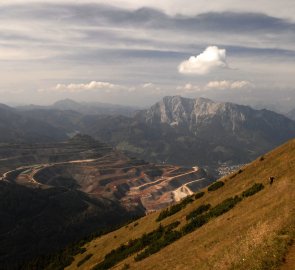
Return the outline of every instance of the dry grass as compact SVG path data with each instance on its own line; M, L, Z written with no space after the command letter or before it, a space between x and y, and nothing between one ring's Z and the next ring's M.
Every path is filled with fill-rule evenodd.
M266 155L263 161L257 160L244 168L242 173L231 179L227 177L223 178L225 186L213 192L208 193L178 213L164 220L162 224L168 224L177 220L182 221L181 227L185 222L185 216L200 204L207 203L214 205L229 197L240 193L256 182L264 183L266 188L253 196L245 199L229 212L211 221L207 224L194 232L187 235L155 254L139 262L135 262L132 256L115 266L114 269L122 269L125 263L130 265L130 269L180 269L217 270L229 269L233 270L246 269L268 270L277 269L284 257L289 243L294 236L294 224L295 210L294 206L295 191L294 187L295 177L295 139ZM87 252L76 257L74 263L66 269L90 269L102 260L106 253L133 238L139 237L145 232L150 232L159 225L155 220L159 213L155 213L138 220L139 226L133 227L134 223L92 241L86 245ZM77 268L77 263L88 253L94 254L92 258L79 268ZM272 175L276 177L274 184L269 186L268 177Z

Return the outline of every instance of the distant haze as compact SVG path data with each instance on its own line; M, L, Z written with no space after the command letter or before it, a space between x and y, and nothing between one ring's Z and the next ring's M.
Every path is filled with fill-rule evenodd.
M252 5L244 1L225 0L213 1L166 0L160 1L106 0L79 1L55 0L35 1L11 0L0 4L0 69L0 102L11 104L40 104L47 105L61 99L70 98L77 101L91 101L136 106L140 107L150 105L167 95L180 95L190 97L206 97L221 101L228 101L286 112L295 107L295 2L291 0L274 1L258 0Z

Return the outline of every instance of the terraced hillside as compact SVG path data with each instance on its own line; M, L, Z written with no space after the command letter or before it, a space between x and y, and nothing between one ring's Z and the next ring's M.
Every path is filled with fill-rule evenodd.
M93 198L103 198L118 202L124 206L127 210L140 208L147 212L151 212L169 205L189 195L203 187L208 185L214 180L207 175L205 171L198 167L190 168L183 168L179 166L151 164L144 161L128 157L122 153L106 146L93 140L88 148L85 144L85 139L92 140L90 137L86 136L84 138L78 137L67 143L63 143L50 145L32 145L24 147L16 146L15 156L6 155L5 159L0 160L0 165L2 170L10 168L3 175L3 179L11 183L22 185L30 188L47 189L52 187L78 190L87 194ZM79 144L77 139L84 140L84 144ZM19 167L15 166L22 163L26 164Z
M83 135L77 135L69 140L57 143L41 143L37 141L34 143L4 143L0 144L0 175L9 170L12 170L20 166L27 166L46 163L53 163L70 161L75 160L95 159L101 157L112 150L112 148L105 144L94 140L89 136Z
M143 161L135 160L129 158L119 152L114 151L96 160L91 160L61 163L50 165L45 165L32 171L34 176L30 178L27 171L22 173L16 181L21 182L23 178L33 179L41 185L58 186L66 186L70 188L75 188L90 195L91 197L98 198L103 197L114 201L118 201L128 209L135 207L142 207L148 212L160 209L178 200L211 183L212 179L208 177L202 169L198 168L193 169L189 168L187 169L176 166L151 164ZM185 191L180 191L183 187Z
M86 251L77 255L72 263L67 269L208 269L263 269L267 270L283 268L291 270L294 250L291 246L294 242L295 208L294 204L295 192L295 140L291 140L284 145L261 157L237 172L223 178L213 185L194 195L185 199L178 204L160 212L153 213L115 231L95 239L83 246ZM268 177L275 177L271 185Z

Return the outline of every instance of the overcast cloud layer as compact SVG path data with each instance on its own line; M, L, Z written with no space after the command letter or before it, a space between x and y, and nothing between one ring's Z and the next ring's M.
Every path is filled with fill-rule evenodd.
M165 95L207 96L218 100L230 100L241 103L274 104L280 102L290 107L295 105L294 75L295 65L295 4L293 0L273 1L260 0L251 5L244 1L229 0L209 1L168 0L160 1L93 1L89 4L84 1L8 1L0 4L0 102L21 103L49 103L66 97L75 99L127 104L139 106L149 105Z

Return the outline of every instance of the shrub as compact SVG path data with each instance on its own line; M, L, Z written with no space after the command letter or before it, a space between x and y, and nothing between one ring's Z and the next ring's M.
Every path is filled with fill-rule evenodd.
M177 205L172 205L169 210L169 216L170 216L178 212L182 209L182 205L180 204L175 204Z
M81 260L77 263L77 265L78 267L82 265L83 264L93 256L93 254L89 254L87 255Z
M184 235L194 231L195 230L200 227L207 223L209 219L207 215L201 215L192 219L190 222L183 226L182 231L182 232Z
M180 232L176 231L169 231L164 234L163 237L154 242L143 251L137 255L134 259L135 261L139 261L144 259L157 252L166 246L181 238L182 234Z
M218 181L212 184L208 187L208 191L214 191L222 187L223 185L224 187L224 182L220 181Z
M178 204L172 206L171 207L160 212L160 213L157 219L156 220L156 221L160 221L178 212L182 209L182 205Z
M242 195L243 197L247 197L251 196L255 194L264 188L264 185L260 183L255 183L253 186L243 192Z
M238 196L234 196L236 197L229 198L220 203L213 208L209 211L208 215L210 218L215 217L217 217L229 211L230 210L238 203L242 200L242 197Z
M203 192L199 192L195 194L195 199L198 199L204 196L205 193Z
M173 229L177 227L181 223L178 221L170 224L164 227L160 224L157 229L147 234L143 234L141 237L130 241L126 244L122 245L116 249L113 250L107 254L105 256L104 260L95 266L94 266L93 270L102 270L109 269L121 261L133 254L140 251L145 248L151 252L151 250L157 250L157 245L161 246L163 245L162 241L159 245L159 240L164 241L164 243L168 243L171 239L175 238Z
M180 203L180 204L183 208L187 205L193 202L194 201L193 196L187 196L189 197L185 197Z
M236 177L237 175L237 173L232 174L229 178L232 179Z
M196 217L200 215L209 210L211 206L210 204L205 204L207 205L201 205L197 208L191 212L186 216L186 220L188 220Z
M168 245L174 242L183 236L199 228L208 222L209 220L219 216L229 211L245 197L253 195L265 187L261 184L254 184L252 187L244 191L241 196L237 196L231 197L223 201L212 208L210 204L200 206L189 214L188 214L187 218L189 222L181 228L181 231L175 231L174 229L179 226L180 222L178 221L172 223L164 227L160 224L157 229L147 234L143 234L140 238L134 240L130 240L127 244L123 245L107 254L105 257L104 261L96 265L92 270L102 270L109 269L132 254L139 252L134 259L136 261L140 261L157 252ZM170 213L171 209L176 210L181 209L193 199L190 197L174 206L161 212L166 214ZM221 186L223 186L224 182L218 181L222 183Z
M192 197L193 196L189 196L185 198L179 203L174 205L173 205L169 208L162 211L160 213L156 220L158 222L170 216L171 216L180 211L184 208L185 208L187 204L192 203L194 201Z
M156 220L156 221L160 221L164 219L169 216L169 209L166 209L162 210Z
M166 226L165 225L165 230L168 231L170 231L178 227L180 223L180 221L176 221L172 223Z

